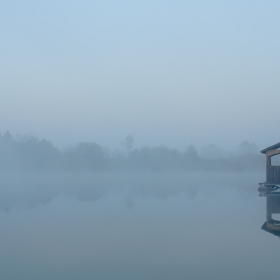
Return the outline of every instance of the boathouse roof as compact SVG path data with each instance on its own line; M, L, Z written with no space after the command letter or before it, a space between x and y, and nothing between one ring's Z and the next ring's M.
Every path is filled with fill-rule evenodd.
M266 148L266 149L261 150L261 153L266 154L267 151L271 150L275 150L279 148L280 148L280 142L278 143Z

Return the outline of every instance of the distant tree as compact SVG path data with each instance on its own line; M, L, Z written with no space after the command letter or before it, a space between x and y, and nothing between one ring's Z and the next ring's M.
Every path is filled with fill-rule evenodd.
M130 165L127 167L131 168L135 168L141 170L152 170L156 171L163 170L173 170L178 169L181 159L181 154L177 150L173 149L163 146L158 146L154 147L142 147L138 149L134 149L131 153L131 156L129 160Z
M134 138L130 135L128 136L127 136L123 142L121 144L126 148L128 156L130 157L132 149L134 145Z
M227 156L227 153L220 148L213 144L208 144L210 145L205 146L200 149L200 153L201 157L207 158L210 159L216 159L221 158Z
M198 152L196 148L193 145L189 145L185 153L185 157L186 157L193 160L193 159L197 159L198 157Z
M248 141L243 141L239 146L237 153L240 155L249 154L258 154L259 151L257 146L255 145L257 144L246 142Z
M9 143L13 142L13 137L9 131L8 131L4 133L1 138L0 137L2 143Z
M76 146L66 151L64 154L66 168L74 171L85 170L99 170L104 168L107 161L105 157L107 151L105 150L99 145L95 143L81 142Z
M28 138L23 138L17 142L18 152L18 159L24 168L28 168L32 170L57 170L60 160L60 153L57 148L55 148L51 142L45 139L39 140L34 137L26 137Z
M183 161L187 168L193 169L198 167L198 164L199 158L197 149L192 145L189 145L187 149L183 155Z
M2 170L13 169L17 164L17 148L14 141L13 137L9 131L6 131L0 138L0 169Z

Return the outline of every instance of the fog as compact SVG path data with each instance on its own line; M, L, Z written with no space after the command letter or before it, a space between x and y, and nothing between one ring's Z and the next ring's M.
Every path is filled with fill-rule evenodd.
M246 190L251 183L247 180L254 174L260 178L264 177L265 165L265 157L259 153L255 144L251 144L246 141L242 142L234 154L229 154L213 145L203 148L200 153L192 144L185 151L181 151L163 146L134 148L134 138L130 136L126 137L120 144L120 148L112 151L95 143L80 142L76 145L65 150L58 150L50 141L29 136L12 135L8 131L0 135L0 147L1 157L0 161L1 187L0 210L8 212L15 208L33 208L40 204L44 205L49 203L56 197L62 195L75 198L80 201L95 201L105 197L127 193L125 204L129 207L133 206L133 196L153 196L162 198L178 194L182 192L191 197L195 195L200 185L208 184L212 185L220 184L220 177L225 178L227 186ZM242 177L242 183L238 181Z
M255 144L243 141L232 154L214 145L206 146L200 152L192 144L184 151L162 146L136 148L133 136L127 136L120 142L119 149L111 150L93 142L81 142L64 150L58 149L48 140L5 132L0 135L1 166L0 171L0 219L2 226L0 237L0 278L13 280L26 279L113 279L205 279L206 277L214 279L251 279L263 279L268 273L261 267L266 266L272 278L279 274L275 260L278 252L274 237L268 232L261 230L265 217L265 201L258 196L257 185L265 180L264 156L260 154Z
M51 141L44 139L39 139L33 136L22 136L18 135L14 136L8 131L0 135L0 150L1 154L0 163L0 172L66 172L66 173L111 171L142 172L171 172L212 171L234 172L259 171L263 171L265 162L263 155L259 154L256 144L245 141L241 143L234 153L224 151L214 145L203 147L200 152L194 145L189 145L186 149L182 151L165 146L158 146L152 147L148 146L140 147L134 147L135 140L130 134L120 143L119 148L113 150L102 146L94 142L82 142L63 150L56 148Z
M280 1L175 1L163 0L147 1L107 0L86 1L67 0L53 1L0 1L1 62L0 67L0 213L0 280L68 279L128 280L173 279L278 279L278 238L265 224L266 210L276 215L278 199L265 200L257 191L258 183L265 181L265 156L258 151L279 141L279 134L274 126L278 119L279 73L279 55ZM272 160L273 165L279 165L280 155ZM269 208L265 201L275 201Z
M211 279L225 279L248 278L261 279L267 274L264 265L269 271L269 275L273 278L278 272L276 263L278 251L275 245L276 237L260 230L265 218L265 201L258 197L256 185L264 179L264 174L254 173L215 173L195 172L190 174L182 173L131 173L63 174L22 174L1 176L0 217L2 228L1 233L0 274L3 279L90 279L94 278L103 279L205 279L207 274Z
M279 89L279 38L274 35L279 33L279 1L246 2L242 1L227 2L216 0L210 2L200 1L150 1L132 2L124 0L116 2L111 0L99 1L53 1L42 2L32 1L1 1L0 9L2 43L0 49L2 56L0 68L1 123L0 131L10 130L12 134L31 134L43 139L52 139L54 145L63 148L81 141L102 143L105 147L114 148L126 135L133 134L139 146L149 146L164 145L181 150L191 144L201 147L214 144L223 149L233 150L243 141L254 142L261 148L279 141L273 120L278 120L277 102L268 102L268 100L277 100Z
M175 196L182 193L191 199L195 196L200 188L207 182L209 188L220 184L221 181L226 181L226 186L248 194L248 190L252 190L255 186L250 180L253 175L260 180L264 178L263 174L259 175L253 172L245 173L237 175L233 173L212 173L194 172L189 174L181 173L130 173L115 172L111 173L102 173L62 174L64 173L52 174L16 173L1 175L1 187L0 210L8 213L13 210L28 209L33 209L41 205L45 205L51 203L54 198L61 195L69 198L73 198L81 202L94 202L103 198L124 196L123 203L126 207L132 208L134 205L133 197L139 197L146 198L153 197L163 199L171 196ZM207 176L207 181L204 180Z

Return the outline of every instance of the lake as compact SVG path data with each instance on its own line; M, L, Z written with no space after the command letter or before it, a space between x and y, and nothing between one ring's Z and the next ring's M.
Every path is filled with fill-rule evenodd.
M278 258L280 241L278 237L261 228L266 220L266 197L259 196L258 183L264 181L266 174L246 173L117 173L75 174L2 174L0 182L0 219L2 226L0 233L0 279L41 279L104 279L108 280L187 279L278 279Z

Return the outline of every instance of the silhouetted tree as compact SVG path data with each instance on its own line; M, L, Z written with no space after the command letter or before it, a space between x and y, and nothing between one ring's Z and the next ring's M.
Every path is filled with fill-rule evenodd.
M259 152L257 147L254 143L250 143L246 141L242 142L239 146L237 153L240 155L249 154L258 154Z
M70 149L64 153L64 155L66 162L66 166L72 170L97 170L104 169L106 166L106 157L105 155L106 151L102 147L95 143L81 142L75 147Z
M132 148L133 148L134 144L134 139L130 134L129 137L128 135L122 143L122 145L126 148L128 156L130 157Z

